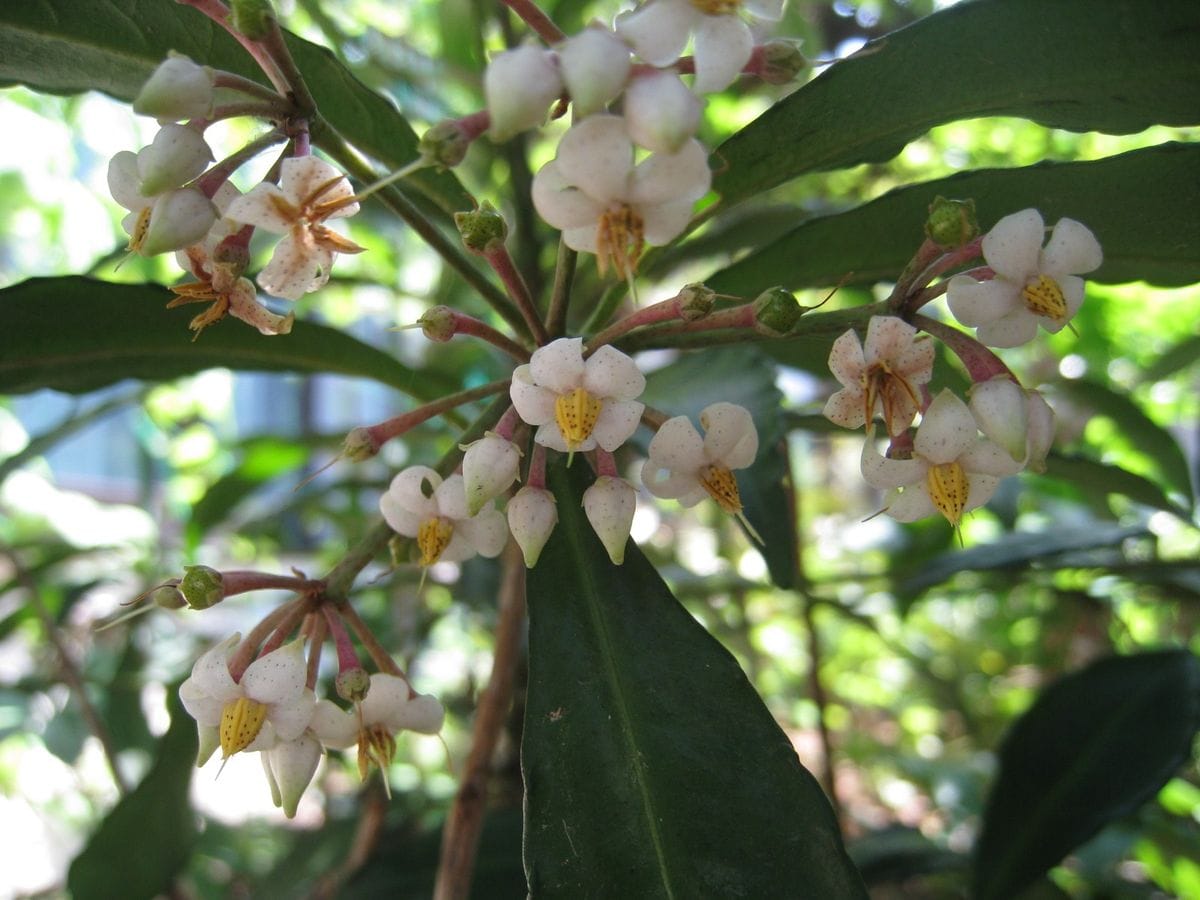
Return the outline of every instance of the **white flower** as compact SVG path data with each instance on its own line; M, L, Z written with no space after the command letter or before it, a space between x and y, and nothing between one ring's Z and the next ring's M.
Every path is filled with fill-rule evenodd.
M573 126L561 139L556 158L544 166L533 179L532 197L539 214L550 224L563 232L563 240L574 249L597 254L597 264L603 274L610 263L622 280L634 272L644 244L663 245L679 235L687 225L694 203L708 191L711 181L705 150L694 140L687 140L676 154L655 154L634 166L634 148L621 117L599 113Z
M510 499L506 507L506 513L510 530L521 549L527 569L534 567L558 520L556 501L552 493L542 488L525 486Z
M685 142L695 134L701 119L703 104L683 83L679 76L672 71L664 70L636 76L626 90L622 107L628 132L635 143L652 151L669 154L678 152Z
M610 453L622 445L636 430L645 405L635 400L645 388L645 379L632 359L609 345L602 346L584 362L582 354L582 338L560 338L534 352L529 363L515 369L510 392L512 402L523 421L538 428L535 437L537 443L561 452L588 451L598 446Z
M463 477L468 513L474 515L489 501L495 498L519 478L519 463L522 453L517 445L493 432L486 432L484 438L459 448L465 450L462 465Z
M496 54L489 63L484 78L486 104L489 115L489 135L494 141L501 142L524 130L540 126L545 120L548 107L562 94L563 86L556 59L552 52L533 45L525 45Z
M622 564L636 509L636 489L623 478L601 475L585 490L582 501L586 516L614 564Z
M916 339L916 329L899 318L888 316L875 316L869 321L865 348L852 328L834 342L829 359L830 370L844 387L829 398L822 413L835 424L854 429L872 421L877 413L883 416L889 435L896 436L909 428L920 406L919 388L931 381L934 356L933 342L926 338Z
M693 33L696 73L694 88L698 93L709 93L722 90L730 84L750 58L755 43L751 29L736 15L741 8L759 18L775 22L781 17L783 0L650 0L637 10L619 16L616 22L617 33L630 43L637 55L652 65L662 67L677 61Z
M260 757L271 791L274 804L282 808L287 818L294 818L300 799L311 781L323 752L322 745L309 729L296 739L289 741L278 741L273 747L260 751Z
M462 475L452 475L444 480L433 469L423 466L413 466L399 472L380 499L380 509L389 526L400 535L416 538L421 555L421 565L428 566L440 561L458 562L478 554L493 558L500 553L507 537L505 517L489 504L475 516L469 516Z
M1001 448L989 440L979 437L975 421L966 405L949 390L943 390L926 410L913 442L914 453L911 459L893 459L880 456L870 436L865 443L861 460L862 472L866 481L875 488L892 491L885 512L899 521L911 522L939 512L956 528L964 514L981 506L991 498L1001 478L1015 473L1020 468Z
M253 751L273 747L277 740L289 741L297 739L309 724L316 701L312 691L306 688L307 666L303 653L303 641L295 641L261 657L249 665L239 681L235 681L228 667L229 655L240 640L240 635L235 634L202 655L196 663L190 676L180 687L180 698L186 710L197 722L202 734L216 729L224 758L243 750Z
M754 460L758 449L758 435L751 415L745 408L728 402L718 402L707 407L700 413L700 422L705 431L703 439L685 415L671 418L662 425L650 443L642 478L647 489L658 498L676 499L685 507L695 506L704 496L711 496L724 511L735 515L743 511L740 495L732 470L748 467Z
M396 750L395 734L404 729L426 734L437 734L444 723L444 710L436 698L428 695L411 695L409 685L401 678L387 674L377 673L370 676L370 686L366 696L353 712L346 712L328 700L320 700L313 715L312 731L326 747L344 749L357 744L360 776L365 780L371 761L384 771L390 766Z
M606 27L592 25L556 47L563 82L569 94L576 116L581 118L602 110L622 92L631 67L630 52L626 44Z
M1045 471L1045 458L1052 443L1055 430L1054 413L1038 391L1027 391L1006 376L998 376L986 382L973 384L969 392L969 407L980 429L986 437L1002 447L1015 461L1036 471Z
M230 218L286 237L277 245L269 263L258 275L258 284L271 294L294 301L327 283L336 253L357 253L365 249L322 224L328 219L350 216L359 211L352 187L343 174L330 164L313 156L286 159L282 162L278 186L267 183L260 184L230 204L226 214Z
M206 117L212 114L214 89L214 74L212 68L198 65L186 56L172 54L158 66L144 85L133 103L133 109L137 114L156 117L160 122Z
M261 334L269 336L288 334L293 327L295 316L291 313L283 317L272 312L261 303L252 282L245 278L239 278L226 289L218 289L211 279L177 285L171 289L177 296L166 305L168 309L186 304L200 302L210 302L210 307L192 319L188 326L197 336L207 327L230 315L256 328Z
M1044 225L1039 211L1028 209L1003 217L982 240L982 251L987 264L996 274L992 280L978 282L966 275L957 275L949 281L947 296L951 311L962 324L977 328L977 338L986 345L1013 348L1034 339L1039 324L1049 332L1058 333L1078 311L1084 299L1084 280L1076 276L1096 269L1104 260L1100 245L1088 227L1067 217L1059 220L1043 250Z

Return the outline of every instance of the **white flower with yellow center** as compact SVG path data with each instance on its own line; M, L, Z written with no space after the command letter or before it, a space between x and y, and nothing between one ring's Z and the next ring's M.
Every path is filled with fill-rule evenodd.
M282 162L278 186L268 183L259 184L246 194L232 202L225 214L229 218L285 237L277 246L268 265L259 273L258 282L263 289L276 296L294 300L323 286L329 279L331 267L337 253L358 253L365 249L324 225L325 220L353 215L359 208L349 181L333 165L313 156L286 159Z
M202 737L201 743L211 753L215 743L211 740L215 732L225 760L237 751L271 749L277 740L290 741L297 739L307 728L316 702L312 691L306 688L307 666L301 641L294 641L257 659L247 667L240 680L235 681L229 669L229 656L240 640L240 635L235 634L202 655L195 664L191 675L180 687L180 698L186 710L197 721Z
M760 19L776 22L782 14L783 0L650 0L636 10L619 16L616 22L616 32L631 45L637 55L652 65L662 67L674 63L684 50L690 36L694 36L695 75L694 90L701 94L721 91L730 84L750 58L754 45L754 37L749 27L737 14L743 10Z
M602 275L610 265L622 280L634 274L644 245L665 245L685 230L695 202L707 192L712 181L705 149L693 139L685 140L675 154L656 153L634 166L634 146L621 117L605 114L592 115L570 128L560 142L556 158L541 168L533 180L532 201L543 219L562 232L565 243L575 250L594 253Z
M954 528L958 528L964 515L984 504L992 497L1001 478L1016 473L1020 467L1007 453L992 441L979 437L976 422L965 403L948 390L943 390L927 409L913 441L913 456L909 459L894 459L881 456L870 437L862 450L861 465L864 478L874 488L891 491L884 512L898 521L911 522L940 512Z
M589 451L598 446L612 453L627 440L637 428L645 405L635 400L645 389L645 378L630 357L606 344L584 361L581 338L560 338L535 351L529 363L515 369L510 392L512 402L522 420L538 429L535 436L536 443L561 452Z
M476 516L469 515L462 475L452 475L444 480L437 472L427 466L413 466L399 472L380 499L380 509L389 526L400 535L415 538L420 552L420 564L427 567L439 561L456 562L465 560L477 554L493 558L501 552L507 537L506 518L489 502Z
M1077 275L1099 268L1103 260L1101 247L1089 228L1068 217L1058 220L1045 247L1041 247L1045 231L1041 215L1036 209L1028 209L1003 217L981 241L984 260L996 274L991 280L977 281L966 275L957 275L948 283L947 296L950 310L963 325L977 328L977 339L992 347L1015 347L1034 339L1039 324L1052 334L1061 330L1078 311L1084 300L1084 280Z
M651 494L664 499L677 499L683 507L692 507L708 495L726 512L739 517L742 511L740 492L732 470L745 468L754 462L758 448L758 435L751 415L745 408L728 402L718 402L707 407L700 413L700 423L705 432L703 438L686 416L672 417L661 426L649 445L647 461L641 479Z

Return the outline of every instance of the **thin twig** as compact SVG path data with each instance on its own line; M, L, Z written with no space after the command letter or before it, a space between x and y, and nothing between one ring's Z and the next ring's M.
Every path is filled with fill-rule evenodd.
M577 252L566 245L564 241L560 241L558 252L550 305L546 319L546 327L551 339L564 333L572 283L576 269Z

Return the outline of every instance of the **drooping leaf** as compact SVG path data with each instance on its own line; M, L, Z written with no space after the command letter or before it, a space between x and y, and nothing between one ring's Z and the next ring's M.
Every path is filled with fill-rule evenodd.
M890 159L908 142L938 124L984 116L1022 116L1049 127L1131 134L1154 124L1192 125L1200 122L1200 107L1192 92L1178 90L1180 85L1200 83L1200 54L1195 53L1195 35L1200 27L1200 6L1188 0L1166 0L1149 7L1139 0L982 0L945 9L868 45L855 56L835 64L722 144L716 152L725 164L713 184L727 206L805 173Z
M1160 486L1153 481L1113 464L1105 463L1077 454L1064 454L1054 453L1047 458L1045 475L1074 484L1090 497L1124 496L1138 503L1188 519L1188 511L1171 501Z
M163 307L172 295L160 286L114 284L81 277L34 278L0 291L0 393L21 393L48 388L74 393L90 391L129 377L158 382L216 367L246 370L336 374L373 379L421 399L436 396L451 387L438 379L421 377L385 353L331 327L299 321L288 336L264 336L240 322L228 320L208 329L194 342L186 325L194 314L185 307L167 311Z
M1142 384L1149 384L1167 378L1191 366L1200 361L1200 335L1192 335L1175 344L1163 353L1140 373L1139 379Z
M895 280L922 240L928 205L938 196L975 199L980 226L986 230L1004 215L1028 207L1038 208L1049 224L1066 215L1090 226L1103 246L1105 262L1087 278L1107 282L1145 281L1174 287L1200 281L1200 261L1194 249L1200 244L1200 221L1193 212L1200 206L1200 183L1193 175L1200 167L1200 146L1172 143L1089 162L1045 163L1021 168L978 170L894 190L874 201L842 213L809 219L704 281L716 291L749 295L777 283L790 288L833 285L849 275L852 284Z
M181 707L174 689L168 693L172 724L159 743L155 761L139 785L116 804L70 867L67 884L75 900L97 900L113 897L115 889L124 900L139 900L165 893L187 861L196 836L196 826L187 795L196 754L196 724Z
M792 897L801 885L810 896L839 900L867 895L844 850L828 802L732 657L675 599L637 547L628 547L623 567L612 565L584 516L579 500L587 478L578 460L571 471L555 466L549 472L561 519L528 583L530 623L530 674L522 754L526 787L525 862L532 897Z
M67 94L96 89L121 100L132 101L156 66L173 50L214 68L230 71L266 83L265 78L250 57L228 34L196 9L169 0L41 0L35 3L0 3L0 83L20 83L41 91ZM391 102L367 87L324 48L289 34L286 41L323 117L346 139L394 170L417 159L417 138L411 127ZM423 170L397 186L405 192L413 184L447 213L473 207L471 199L452 173Z
M1165 651L1105 659L1050 686L1015 724L1000 749L999 770L984 813L983 828L973 863L976 900L999 900L1013 896L1107 824L1130 813L1158 792L1187 758L1200 720L1200 661L1187 651Z

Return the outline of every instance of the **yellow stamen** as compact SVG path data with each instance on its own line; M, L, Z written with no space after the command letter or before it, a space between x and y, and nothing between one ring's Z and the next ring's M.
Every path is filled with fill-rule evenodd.
M579 387L568 393L558 397L555 404L555 418L567 448L572 452L591 435L603 406L603 399L592 396L585 388Z
M267 196L268 201L283 218L291 223L295 223L301 216L301 210L282 197L276 194L268 193Z
M708 465L701 469L699 475L700 482L707 492L726 513L736 514L741 512L742 506L738 485L730 469L724 466Z
M357 759L360 779L365 781L369 771L369 767L372 762L380 769L385 791L390 799L390 787L387 771L395 755L396 743L394 736L378 724L361 727L358 736L358 748Z
M597 267L602 276L606 274L610 262L617 276L623 280L635 273L644 245L644 220L627 204L621 204L615 208L607 210L599 219L597 235Z
M441 555L449 544L453 535L454 527L453 522L439 517L428 519L421 523L418 530L417 541L421 554L420 562L422 566L430 566L437 562Z
M130 238L126 249L132 252L138 252L144 243L148 232L152 211L152 207L148 206L140 210L132 228Z
M355 254L364 252L366 248L343 236L325 226L317 225L311 225L309 231L315 244L336 252L347 254Z
M958 528L968 501L969 487L966 473L958 461L931 466L927 474L927 486L930 498L934 505L954 528Z
M1021 294L1029 311L1037 315L1049 318L1057 322L1065 319L1067 315L1066 301L1060 285L1052 278L1044 274L1026 285Z
M906 400L911 404L911 410L919 409L920 404L915 388L907 379L893 371L887 362L877 362L868 367L860 379L863 388L864 406L864 421L869 429L874 418L876 406L881 406L886 427L889 435L894 435L893 421L906 416L901 414ZM908 413L909 409L904 409L903 413Z
M244 749L252 743L258 735L267 715L268 707L264 704L245 697L240 697L236 701L226 704L223 709L219 730L219 736L224 760Z

